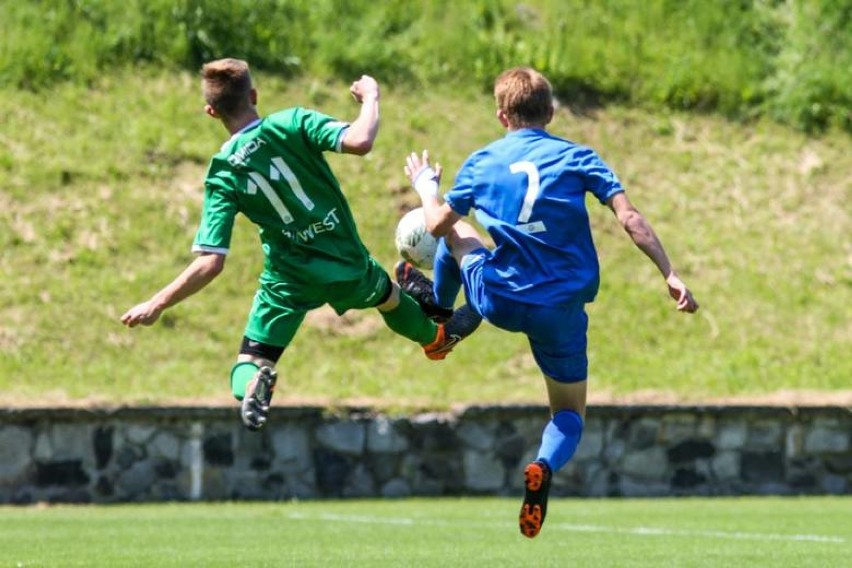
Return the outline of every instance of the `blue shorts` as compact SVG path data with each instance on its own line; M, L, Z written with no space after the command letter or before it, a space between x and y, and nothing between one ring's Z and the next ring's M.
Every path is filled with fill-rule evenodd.
M473 251L464 257L461 269L461 273L468 304L494 326L508 331L524 333L528 338L532 353L538 366L545 375L563 383L586 381L588 372L587 341L588 318L584 302L558 306L544 306L524 303L520 300L489 293L483 284L482 275L484 262L492 252L483 248Z

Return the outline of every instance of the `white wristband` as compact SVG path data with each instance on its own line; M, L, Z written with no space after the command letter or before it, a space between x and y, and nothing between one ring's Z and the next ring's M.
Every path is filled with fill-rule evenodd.
M413 183L414 188L421 197L421 198L432 197L436 197L438 193L438 183L436 179L437 175L435 171L431 167L427 167L419 172Z

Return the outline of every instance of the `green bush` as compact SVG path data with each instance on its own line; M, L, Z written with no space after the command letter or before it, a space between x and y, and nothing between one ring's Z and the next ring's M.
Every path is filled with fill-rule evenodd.
M576 0L478 0L466 2L388 0L380 3L363 0L124 0L47 0L4 4L4 41L0 46L0 85L33 90L46 88L58 81L87 82L117 66L147 64L194 70L207 60L225 56L247 58L255 68L289 76L305 72L347 80L367 72L389 83L424 86L440 83L472 83L487 90L498 71L513 65L532 65L547 74L567 104L586 106L620 99L638 106L720 112L737 119L764 113L811 133L835 126L852 132L850 85L852 81L852 5L846 0L679 0L607 0L595 3Z
M767 89L771 94L767 106L773 116L809 132L820 131L833 125L852 132L852 48L852 4L844 0L803 0L779 5L777 17L785 23L781 28L783 35L773 73L767 80Z

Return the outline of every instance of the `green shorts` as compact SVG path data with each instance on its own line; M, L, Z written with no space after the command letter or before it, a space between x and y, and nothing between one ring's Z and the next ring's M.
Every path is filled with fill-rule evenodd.
M279 347L286 347L291 341L308 311L328 304L340 315L351 309L364 309L374 307L387 298L391 284L389 275L373 258L369 258L366 274L358 280L337 282L309 286L284 282L265 272L259 279L260 286L255 295L244 333L248 339Z

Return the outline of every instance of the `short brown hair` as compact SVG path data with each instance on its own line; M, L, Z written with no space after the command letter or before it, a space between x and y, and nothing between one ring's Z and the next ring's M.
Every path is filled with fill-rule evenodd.
M553 97L551 84L542 74L528 67L516 67L502 72L495 81L494 92L497 107L504 112L511 126L516 127L522 127L546 124L550 119L553 107Z
M248 63L237 59L227 58L206 63L202 68L202 89L205 100L216 112L226 117L235 116L251 105L250 94L252 87L252 82Z

